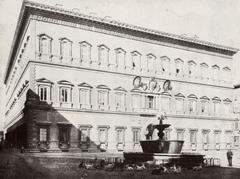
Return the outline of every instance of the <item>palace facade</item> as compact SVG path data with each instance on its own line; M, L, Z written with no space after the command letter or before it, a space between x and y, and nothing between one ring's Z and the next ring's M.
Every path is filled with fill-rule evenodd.
M167 118L163 122L172 125L165 131L165 138L184 140L183 151L194 151L204 153L225 150L229 148L237 149L239 147L238 122L239 117L234 108L234 74L233 69L235 62L233 56L237 53L238 49L158 31L148 29L107 19L103 19L82 14L76 11L70 11L57 7L25 1L22 7L11 50L5 78L6 90L6 114L5 125L6 141L9 146L24 147L29 150L36 151L96 151L116 152L121 151L141 151L139 141L146 139L146 129L149 124L159 122L157 118L159 114L165 114ZM168 91L163 91L163 84L166 80L170 80L172 89ZM133 81L136 77L142 88L137 88Z

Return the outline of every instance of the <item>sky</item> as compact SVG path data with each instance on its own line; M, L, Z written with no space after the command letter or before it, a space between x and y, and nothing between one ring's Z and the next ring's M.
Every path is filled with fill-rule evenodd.
M31 0L33 1L57 6L71 10L76 7L81 13L120 21L148 28L172 33L189 37L193 37L204 40L223 45L231 46L240 49L240 0ZM22 0L0 0L0 81L0 131L3 124L4 116L4 105L5 107L4 94L3 78L6 68L6 64L8 60L9 53L18 18L20 11Z

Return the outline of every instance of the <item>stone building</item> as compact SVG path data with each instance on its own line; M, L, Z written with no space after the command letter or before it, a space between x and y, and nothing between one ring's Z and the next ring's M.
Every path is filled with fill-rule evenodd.
M124 151L141 151L139 141L145 139L147 124L158 123L157 115L165 113L167 117L164 122L172 125L165 133L165 138L184 140L183 151L195 151L204 153L225 150L230 147L234 149L239 147L238 124L238 115L234 110L234 54L238 53L238 49L220 45L123 23L117 21L90 16L57 7L30 2L24 2L22 7L11 50L5 78L6 90L6 114L5 124L6 140L9 146L25 147L30 150L65 151L73 150L82 151L107 151L111 152ZM166 91L162 90L165 79L171 81L172 90ZM141 84L141 88L135 88L136 83Z

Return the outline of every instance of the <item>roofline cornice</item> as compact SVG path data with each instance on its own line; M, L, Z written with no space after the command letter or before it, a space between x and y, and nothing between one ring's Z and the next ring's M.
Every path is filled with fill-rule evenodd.
M25 6L27 6L44 10L52 11L58 13L64 14L77 17L88 20L95 21L99 23L107 24L129 29L138 31L152 34L174 39L184 41L201 45L203 45L216 48L231 51L237 53L240 49L235 48L214 43L183 36L171 33L151 29L122 22L114 20L106 19L99 17L92 16L73 11L58 7L45 4L38 3L29 1L25 1Z
M231 56L238 52L240 50L239 49L227 46L225 46L209 42L191 38L178 35L161 31L146 28L114 20L111 20L93 16L88 15L58 7L40 3L29 1L23 1L23 2L20 13L15 32L11 47L9 58L7 64L7 68L4 77L4 83L6 84L11 69L8 68L13 64L12 58L14 57L14 53L13 52L16 47L16 42L19 37L22 24L24 20L24 16L27 11L25 10L28 8L38 9L61 14L70 16L94 22L99 23L106 25L110 25L115 27L122 28L129 30L137 31L143 33L147 33L152 35L156 35L160 37L166 38L182 42L185 42L193 44L194 48L197 48L196 45L201 46L207 47L228 52L229 52L230 56Z

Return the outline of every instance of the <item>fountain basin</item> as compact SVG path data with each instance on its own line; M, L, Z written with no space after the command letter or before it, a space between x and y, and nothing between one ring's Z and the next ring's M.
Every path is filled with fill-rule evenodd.
M143 153L157 153L174 154L180 154L184 141L180 140L143 140L145 141L140 141L141 146L143 151Z

